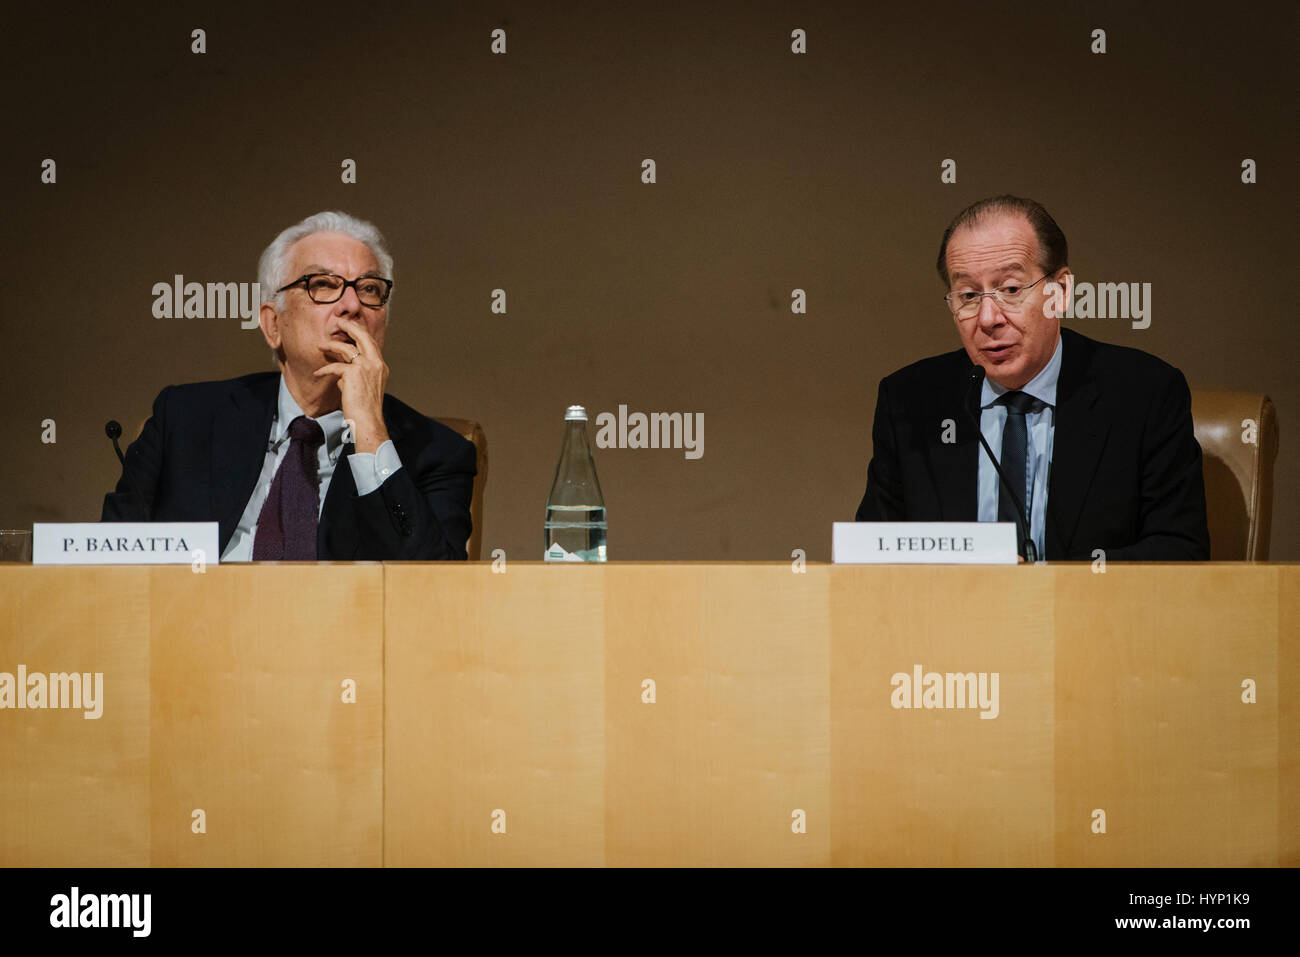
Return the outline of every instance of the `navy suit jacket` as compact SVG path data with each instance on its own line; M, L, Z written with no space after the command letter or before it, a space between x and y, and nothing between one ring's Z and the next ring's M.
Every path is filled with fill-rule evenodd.
M105 496L102 521L219 521L221 551L225 550L252 495L262 469L279 392L280 373L265 372L228 380L165 387L155 400L152 415L126 453L126 467L113 492ZM477 459L474 445L453 431L385 393L382 409L384 421L402 464L377 490L359 497L346 456L354 451L353 443L344 444L327 492L318 527L318 560L421 560L464 559L471 529L470 506ZM143 514L126 473L128 469L145 501L148 514Z
M1093 560L1093 549L1103 549L1107 561L1210 560L1201 450L1194 437L1188 386L1180 370L1143 351L1098 342L1063 327L1063 354L1058 384L1045 530L1047 560ZM865 494L856 514L857 521L978 521L977 469L982 451L977 432L979 391L971 385L972 363L963 349L915 363L881 380L873 428L873 450ZM955 422L956 442L942 442L945 419Z

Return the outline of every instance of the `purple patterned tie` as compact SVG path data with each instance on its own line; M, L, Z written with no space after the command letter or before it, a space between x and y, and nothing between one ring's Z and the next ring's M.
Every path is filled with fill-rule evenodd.
M324 434L319 424L304 415L293 420L289 427L290 445L275 475L266 501L260 513L253 548L253 560L285 560L314 561L317 557L317 531L319 507L319 478L317 450L324 441Z

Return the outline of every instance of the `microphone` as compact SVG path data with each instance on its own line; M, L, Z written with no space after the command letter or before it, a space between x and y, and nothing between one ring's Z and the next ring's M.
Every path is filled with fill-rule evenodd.
M127 468L124 456L118 443L118 439L122 434L122 426L115 420L109 420L105 426L105 432L107 436L111 440L117 456L122 466L123 473L135 496L140 507L143 520L150 521L150 512L140 491L136 484L133 476Z
M1022 494L1017 489L1009 480L982 433L978 419L971 411L968 403L963 401L963 408L974 425L976 433L983 448L993 465L1001 483L1001 488L1009 492L1014 506L1016 526L1022 552L1027 562L1036 562L1038 557L1036 545L1028 531L1029 524ZM972 389L978 391L986 376L986 370L981 365L974 365L969 374Z

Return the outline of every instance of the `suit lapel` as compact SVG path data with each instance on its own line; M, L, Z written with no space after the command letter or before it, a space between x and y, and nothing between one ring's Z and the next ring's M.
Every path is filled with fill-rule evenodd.
M252 382L240 381L230 393L231 407L214 418L210 485L210 514L218 516L221 550L226 548L252 495L263 465L278 393L279 375L269 374Z
M358 516L354 503L357 497L357 491L348 457L356 451L353 442L348 442L343 445L335 465L319 523L317 553L319 560L352 560L359 546Z
M355 452L355 443L347 442L342 447L327 493L318 528L318 559L346 561L354 559L360 544L360 533L358 513L356 506L357 490L348 457ZM385 426L396 448L406 429L406 424L398 415L385 394L383 409ZM411 463L403 463L404 469Z
M974 522L978 516L977 472L979 449L978 433L971 416L978 422L978 391L970 387L968 375L964 372L956 380L957 388L941 394L940 401L936 403L926 427L933 429L932 436L921 435L921 440L928 443L933 480L939 497L939 520ZM943 422L949 418L955 422L955 443L944 442ZM966 361L967 372L971 364Z
M1087 340L1067 330L1061 330L1065 339L1055 416L1052 463L1049 481L1047 539L1048 558L1062 558L1070 552L1081 511L1096 472L1109 428L1109 422L1099 406L1100 394L1091 373L1092 351Z

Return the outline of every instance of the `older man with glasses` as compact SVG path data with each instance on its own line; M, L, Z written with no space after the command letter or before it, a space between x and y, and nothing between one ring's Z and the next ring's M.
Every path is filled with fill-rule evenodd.
M979 201L957 215L944 233L936 264L963 349L911 364L881 381L872 433L873 451L857 521L1009 521L1021 526L1021 558L1126 561L1209 560L1209 545L1201 453L1193 433L1188 385L1178 369L1140 350L1101 343L1060 326L1060 312L1073 284L1065 236L1046 209L1032 200L1003 195ZM1006 481L1001 480L989 451L998 456Z
M383 357L392 283L392 260L376 227L341 212L320 212L285 230L266 248L259 261L260 327L279 370L228 380L166 387L158 396L140 437L128 448L123 476L104 502L102 520L218 521L222 561L307 560L464 559L471 529L470 504L476 461L474 446L447 427L424 416L385 392L389 369Z

